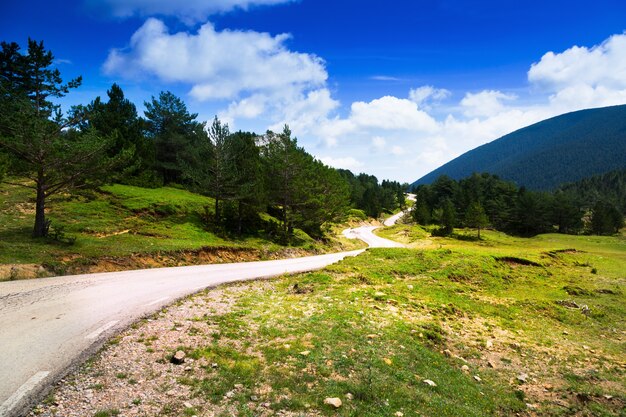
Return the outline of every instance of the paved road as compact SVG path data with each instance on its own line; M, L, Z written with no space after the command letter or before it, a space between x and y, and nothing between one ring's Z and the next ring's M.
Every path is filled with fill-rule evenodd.
M408 211L409 210L404 210L386 219L383 224L386 226L391 226L395 225L397 221L401 219ZM406 194L405 194L407 199L412 201L416 201L416 196L417 195L408 193Z
M98 349L109 336L142 317L181 297L208 287L229 282L256 279L323 268L348 256L355 256L363 251L359 250L326 255L271 261L155 269L60 277L0 283L0 416L16 416L26 412L28 405L71 368Z
M0 283L0 417L12 417L26 414L31 404L42 397L48 388L76 365L99 349L108 337L126 327L138 319L156 311L176 299L209 287L229 282L256 279L319 269L349 256L356 256L364 250L282 260L168 268L58 277ZM395 247L403 245L372 235L373 227L363 227L344 232L355 238L360 238L373 247Z
M400 243L383 238L373 234L373 231L381 226L361 226L361 227L349 229L343 231L343 235L351 239L359 239L364 241L371 247L383 247L387 248L398 247L404 247L404 245Z

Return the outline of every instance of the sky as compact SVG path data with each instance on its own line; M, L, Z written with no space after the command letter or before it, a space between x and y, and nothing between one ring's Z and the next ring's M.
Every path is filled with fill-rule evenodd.
M64 107L88 103L98 96L105 97L112 83L118 83L142 114L145 101L167 89L182 98L200 120L211 120L215 115L229 124L231 130L278 131L287 123L301 146L328 165L376 175L380 179L411 182L467 151L520 128L556 115L587 108L626 104L626 3L622 0L571 1L417 0L68 0L4 1L0 15L0 40L26 45L28 37L44 41L65 81L82 74L83 84L60 101Z

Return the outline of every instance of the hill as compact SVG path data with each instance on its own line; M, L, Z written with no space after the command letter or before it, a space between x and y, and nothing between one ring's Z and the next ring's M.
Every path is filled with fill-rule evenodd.
M551 190L564 183L574 182L587 177L626 167L626 105L622 105L574 112L552 118L521 129L467 152L419 179L411 185L429 184L443 174L458 180L469 176L474 172L487 172L515 182L530 189L541 190Z
M217 234L207 227L205 216L211 217L214 200L182 189L167 187L152 189L117 184L105 186L98 189L59 195L52 198L47 213L52 222L50 237L42 239L32 239L30 235L34 205L29 189L8 184L0 184L0 280L72 273L96 272L157 267L281 258L337 250L345 244L351 247L351 242L338 242L332 239L324 243L314 240L299 228L294 231L295 239L287 246L278 243L274 232L278 227L278 220L265 213L260 213L256 233L239 236Z

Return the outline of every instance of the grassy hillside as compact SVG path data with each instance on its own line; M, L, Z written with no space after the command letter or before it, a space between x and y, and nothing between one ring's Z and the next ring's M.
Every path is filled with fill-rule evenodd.
M245 260L282 255L287 256L286 248L272 242L271 237L262 230L256 235L242 238L219 236L207 230L202 219L206 206L211 214L213 199L170 187L151 189L115 184L103 187L99 190L55 197L50 200L48 213L53 231L61 229L67 238L77 238L73 244L67 243L67 239L34 239L30 237L34 215L34 204L31 190L6 184L0 186L0 264L22 264L15 273L25 275L73 272L84 270L93 271L159 266L171 266L194 263ZM315 241L302 232L297 231L298 240L290 250L328 250L338 242L325 245ZM0 268L0 279L9 277L10 268ZM265 221L274 221L271 217L265 215ZM39 270L41 264L46 270Z
M564 183L576 181L586 177L626 167L626 106L615 106L603 108L579 111L555 117L516 131L466 153L451 161L416 181L413 185L429 184L442 174L458 180L469 176L475 172L487 172L515 182L520 186L540 190L551 190Z
M419 227L397 226L384 231L385 235L404 238L414 249L372 249L355 258L349 258L322 271L262 282L239 284L199 294L178 303L116 338L103 354L52 396L46 409L54 411L59 397L70 404L84 402L86 389L96 386L89 398L91 416L102 410L125 414L223 416L229 415L348 416L622 416L626 401L625 345L626 339L626 239L622 237L581 237L546 235L530 239L513 238L497 233L486 233L483 241L431 237ZM191 359L182 366L173 366L168 361L176 350L183 350ZM323 402L326 398L339 397L343 404L337 410ZM140 401L128 403L138 391L146 396Z

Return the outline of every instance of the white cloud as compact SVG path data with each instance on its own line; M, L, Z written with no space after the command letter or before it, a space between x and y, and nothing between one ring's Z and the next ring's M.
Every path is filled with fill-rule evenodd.
M384 150L386 146L387 142L385 138L380 136L376 136L372 138L372 145L375 149L380 150Z
M234 99L245 93L262 93L266 95L295 88L301 90L325 86L327 75L323 61L314 55L289 51L283 43L289 36L285 34L274 36L264 33L249 31L216 31L211 23L204 24L196 34L182 32L170 34L162 21L151 18L132 36L128 49L112 49L104 65L105 72L131 78L143 77L147 74L169 83L176 82L190 84L190 95L200 101L215 99Z
M355 170L360 168L364 166L364 164L352 157L341 157L337 158L333 157L327 157L320 157L319 160L325 164L332 167L337 168L341 168L351 170Z
M426 85L410 90L407 99L387 95L367 102L359 101L351 104L349 114L344 117L329 117L314 125L313 134L327 144L332 144L339 151L350 150L352 157L363 163L367 170L380 178L389 178L404 181L412 181L467 151L521 128L557 115L582 109L626 103L626 35L620 34L611 37L601 44L593 47L573 47L561 53L550 52L529 67L526 91L517 85L515 93L490 89L466 93L456 105L438 106L435 113L428 104L450 98L451 92Z
M434 119L424 111L419 110L417 104L412 101L391 96L385 96L368 102L354 102L351 106L351 113L349 117L355 126L359 128L375 128L391 130L400 130L429 131L437 127Z
M585 85L595 88L601 86L612 89L626 89L626 34L620 34L612 36L599 45L594 46L590 48L575 46L561 53L547 52L539 62L533 64L528 72L528 80L534 85L552 92L556 92L575 85Z
M435 102L435 103L447 98L451 95L451 91L444 89L438 89L432 86L425 85L414 89L409 90L409 99L414 102L421 107L429 102Z
M395 77L391 76L383 75L377 75L370 77L371 80L380 81L400 81L400 78Z
M496 115L502 112L506 108L502 102L504 100L510 101L517 98L515 95L502 93L503 92L492 90L485 90L478 93L467 93L460 103L466 116L475 117L485 116L487 117Z
M135 15L144 16L164 15L175 16L188 23L194 23L206 21L207 17L214 14L228 12L235 9L247 9L254 6L273 5L290 2L294 0L186 0L182 1L178 0L86 0L92 6L103 6L109 9L114 16L124 18Z

